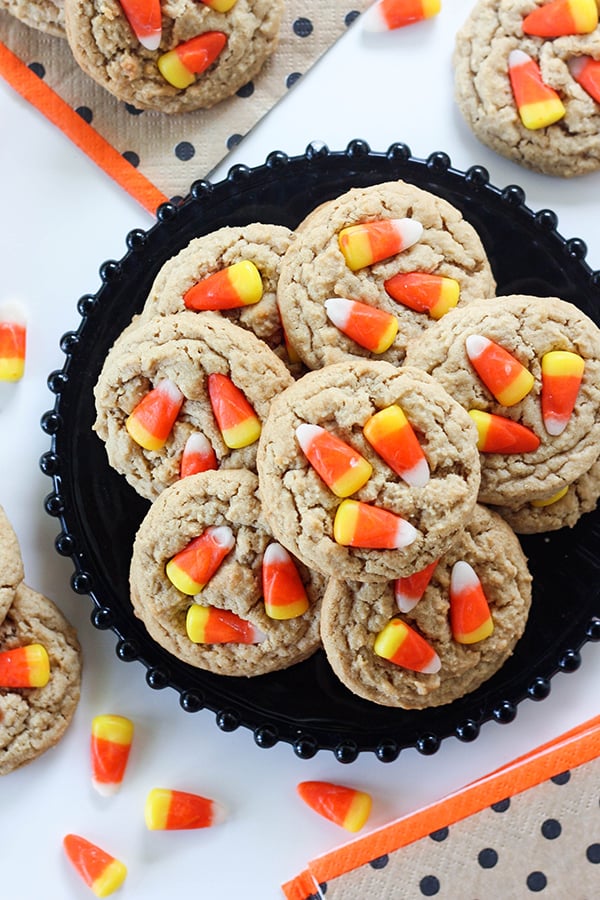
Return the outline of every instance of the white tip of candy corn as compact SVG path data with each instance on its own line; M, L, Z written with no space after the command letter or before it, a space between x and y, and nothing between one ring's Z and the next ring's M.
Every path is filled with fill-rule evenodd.
M330 320L336 327L341 329L346 326L349 318L352 305L351 301L345 298L337 297L326 299L324 304L327 315Z
M424 457L411 468L411 469L403 471L401 476L406 483L412 487L423 487L428 483L430 475L429 465L427 461Z
M139 43L149 51L155 51L159 48L161 39L161 30L152 34L147 35L143 37L138 37Z
M407 521L399 519L397 526L394 547L398 549L408 546L414 542L418 534L417 530Z
M472 360L477 359L490 344L490 340L483 336L476 334L467 336L465 344L467 355L471 361Z
M525 52L518 49L514 49L509 53L508 60L509 69L515 68L526 63L530 62L532 58Z
M296 436L302 450L306 453L309 449L312 443L324 430L319 426L307 423L303 423L296 428Z
M396 233L400 235L404 250L418 242L423 234L423 227L420 222L412 218L405 218L401 219L396 219L392 220Z

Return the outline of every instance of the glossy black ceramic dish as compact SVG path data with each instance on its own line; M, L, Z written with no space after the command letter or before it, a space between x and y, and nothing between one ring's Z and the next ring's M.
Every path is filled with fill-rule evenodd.
M140 311L159 267L194 237L227 225L244 225L258 220L295 227L314 206L351 188L401 178L445 198L459 209L480 234L501 292L561 296L600 323L600 272L592 272L585 262L586 246L579 238L565 240L557 231L557 218L551 210L530 211L521 187L495 188L481 166L458 172L444 153L434 153L426 160L414 159L405 145L394 144L384 153L373 153L365 142L356 140L340 153L312 144L300 158L274 151L260 167L234 166L222 182L198 181L184 201L160 206L154 227L127 235L127 252L120 261L107 261L100 267L101 288L78 301L79 324L60 341L65 365L48 377L56 405L42 416L42 428L51 439L51 448L41 459L41 469L52 478L53 488L45 500L46 511L60 522L56 551L73 559L72 588L93 600L92 621L97 628L114 630L118 658L133 665L153 689L174 688L185 711L211 710L221 730L248 727L261 748L288 741L298 756L306 759L322 749L332 750L340 762L352 762L360 752L371 751L382 761L392 761L404 747L415 747L424 754L434 753L447 736L471 742L485 721L511 722L522 699L542 700L550 693L552 677L559 671L574 671L580 664L580 647L587 641L600 641L600 511L588 514L572 529L522 539L534 578L534 598L529 622L512 658L480 689L449 705L422 711L401 711L378 706L353 696L334 676L322 652L285 671L249 679L216 676L181 663L153 642L133 614L129 601L128 574L133 536L148 506L107 463L104 447L91 430L94 418L93 389L108 349L135 312Z

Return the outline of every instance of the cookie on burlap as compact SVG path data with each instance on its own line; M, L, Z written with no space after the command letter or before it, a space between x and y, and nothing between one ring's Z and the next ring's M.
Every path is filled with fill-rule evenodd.
M570 177L600 169L600 105L574 78L569 67L569 62L585 55L600 60L600 26L589 34L543 38L525 34L522 25L524 17L545 4L546 0L479 0L457 36L454 57L456 102L468 125L479 140L496 152L529 168L551 175ZM539 65L544 83L557 92L565 108L565 116L552 124L538 129L527 128L522 122L515 103L508 70L508 58L511 51L523 51Z
M170 114L211 107L228 97L255 78L277 45L284 6L283 0L240 0L226 13L217 12L205 4L188 0L161 4L162 33L158 50L148 50L139 42L130 25L118 0L65 0L65 23L67 39L76 60L83 70L103 87L119 99L139 109L151 109ZM225 46L208 69L194 77L190 86L179 88L167 81L158 67L158 59L196 36L218 31L226 36Z
M462 310L457 310L434 325L408 348L407 363L424 369L433 375L465 410L479 410L513 420L531 430L540 440L539 448L525 453L481 453L481 475L480 502L501 505L516 506L534 500L548 498L586 472L597 459L600 446L600 330L593 321L574 305L557 298L543 298L521 295L512 295L475 303ZM543 422L541 400L541 360L546 353L557 350L574 352L583 358L585 367L574 410L564 431L557 435L549 434ZM480 335L493 341L513 355L534 377L533 387L521 401L509 407L500 404L480 379L467 356L466 341L470 335Z
M278 289L278 302L286 333L297 352L309 368L314 369L355 356L378 359L398 364L402 362L408 340L418 335L433 322L427 312L418 312L392 299L383 283L397 274L417 272L449 277L460 284L459 307L473 300L495 295L495 282L485 250L477 233L457 209L441 198L405 182L399 181L352 189L315 209L297 229L296 238L283 258ZM409 248L385 260L354 271L349 268L339 246L338 234L345 227L376 219L413 219L424 227L421 238ZM344 298L372 306L396 317L400 326L391 346L381 354L374 354L340 331L328 318L325 302L333 298Z
M23 563L19 543L15 533L2 507L0 505L0 624L4 619L13 601L16 589L24 577Z
M437 565L423 596L410 613L399 613L394 594L394 582L369 584L330 579L324 598L321 617L322 642L328 659L336 675L354 693L379 705L416 709L445 705L474 690L496 673L511 654L526 625L531 601L531 579L526 560L515 534L500 516L478 504L468 525ZM449 586L453 564L463 560L473 568L481 582L492 616L494 628L490 636L474 644L458 644L453 638L449 620ZM376 654L374 648L375 638L393 617L401 619L425 639L440 657L441 667L438 673L426 674L404 668Z
M470 517L476 501L480 477L476 437L470 417L433 378L420 370L396 367L388 363L356 358L307 373L274 400L259 441L257 463L264 513L276 539L307 565L334 577L368 581L384 581L422 569L444 552ZM333 527L342 499L333 492L308 461L299 444L296 429L307 424L319 426L346 443L366 459L373 469L368 481L349 498L397 515L416 530L408 545L394 549L369 549L338 544ZM363 428L371 416L395 404L401 408L417 436L429 468L429 480L420 486L412 486L389 467L363 436Z
M64 14L64 5L63 0L0 0L0 9L4 9L24 24L39 31L63 38L65 37Z
M228 448L217 425L207 393L207 378L212 372L227 376L244 395L261 421L266 418L272 398L293 381L284 363L256 336L218 316L199 316L190 310L175 314L156 317L129 327L109 352L94 391L97 417L93 428L105 443L110 465L123 475L139 494L152 500L166 487L179 479L182 453L188 437L195 432L201 432L210 443L216 455L219 467L255 469L257 442L238 449ZM158 450L146 450L133 440L126 429L126 420L148 391L168 377L184 395L184 401L177 419L164 447Z
M262 593L262 557L273 537L262 514L256 475L242 469L200 473L186 478L164 491L152 505L140 526L134 542L130 574L131 597L135 613L144 623L151 637L176 657L192 665L221 675L252 676L285 668L307 658L320 646L319 615L326 579L298 563L298 568L309 599L309 608L303 615L285 620L272 619L266 614ZM166 563L211 526L229 526L236 543L201 592L192 597L184 594L171 583L165 572ZM194 643L187 635L186 620L189 608L194 603L232 612L259 630L265 639L258 643Z
M58 742L71 722L79 700L81 680L81 652L75 631L53 602L21 582L17 588L13 602L0 628L0 650L4 651L32 643L40 643L47 649L50 665L50 679L45 687L17 689L0 688L0 774L6 774L39 756Z

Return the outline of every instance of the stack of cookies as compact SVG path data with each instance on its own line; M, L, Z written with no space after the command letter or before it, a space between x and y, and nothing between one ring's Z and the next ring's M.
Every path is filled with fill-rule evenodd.
M573 524L597 503L600 447L600 329L574 306L557 298L496 297L493 273L478 235L457 209L434 195L401 181L351 190L312 211L294 231L263 223L224 228L196 239L161 267L145 305L109 351L95 390L97 434L105 443L109 461L151 505L136 535L131 561L131 601L150 635L169 652L191 664L219 674L253 676L291 666L323 647L334 673L355 694L380 705L415 709L446 704L477 688L502 666L524 631L531 603L531 576L516 531L544 531Z

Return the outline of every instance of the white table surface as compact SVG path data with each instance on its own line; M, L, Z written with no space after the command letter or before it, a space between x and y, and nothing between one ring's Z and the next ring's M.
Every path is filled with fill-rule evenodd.
M149 690L141 664L123 665L115 656L115 635L95 630L90 623L91 601L71 591L72 563L53 550L59 524L42 510L52 482L39 471L38 460L50 445L38 422L54 400L46 385L47 374L64 364L58 339L78 324L77 299L99 288L98 267L104 260L123 256L126 234L135 227L148 228L154 219L5 83L0 83L2 206L0 302L18 297L28 312L28 363L23 381L0 393L0 499L20 539L28 584L55 600L78 629L85 657L82 697L72 725L57 748L0 781L1 896L15 900L60 900L90 896L65 859L60 845L65 832L83 834L126 862L130 873L118 896L132 900L164 900L173 889L178 897L209 896L214 900L281 898L280 884L295 875L309 859L349 839L348 833L315 815L296 797L295 786L300 780L321 779L349 783L370 791L375 803L369 827L380 826L437 799L600 712L600 654L598 645L586 645L580 670L554 678L550 697L541 703L525 700L511 725L487 724L472 745L448 738L434 757L406 749L391 765L364 754L347 767L325 751L308 760L297 759L288 743L264 751L256 746L249 730L221 733L209 710L193 715L182 712L175 692ZM521 184L532 209L554 208L562 235L586 240L591 268L600 269L600 172L573 182L533 174L491 153L471 136L452 102L451 56L454 34L471 6L470 0L447 0L438 19L378 37L364 35L360 20L221 165L212 179L222 178L233 163L260 164L274 148L298 155L312 140L322 140L332 149L343 149L351 138L364 138L374 150L384 150L395 141L405 141L417 157L445 149L458 169L477 163L487 167L494 185ZM122 792L110 799L100 798L90 786L88 752L90 721L94 715L110 711L127 715L135 722L136 736ZM229 808L227 822L200 832L149 833L143 823L143 804L148 789L157 786L179 787L216 797Z

